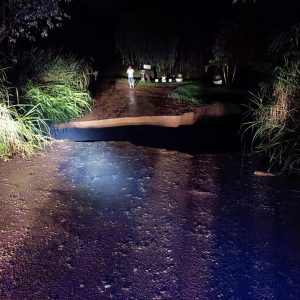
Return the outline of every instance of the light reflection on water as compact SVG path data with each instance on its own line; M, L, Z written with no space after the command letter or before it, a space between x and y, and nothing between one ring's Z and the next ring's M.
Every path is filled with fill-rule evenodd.
M136 116L138 107L136 102L135 93L133 90L129 90L129 94L128 109L128 116Z
M117 265L109 267L109 272L114 275L113 284L118 286L118 274L134 261L137 265L132 268L139 270L139 279L144 283L152 272L158 279L157 284L164 282L166 291L172 295L172 291L180 294L183 299L218 299L284 299L285 294L296 295L300 290L299 276L300 272L299 244L295 233L297 228L290 228L280 221L292 213L284 205L291 205L281 197L286 193L275 187L286 188L277 184L272 178L260 179L246 173L241 178L239 159L235 160L229 156L193 156L179 153L133 146L127 143L88 143L84 152L80 150L82 143L71 153L71 163L64 168L72 182L96 201L101 211L110 212L112 217L131 231L130 236L124 237L127 241L125 245L127 255L119 260ZM144 291L154 296L156 284L150 286L143 286ZM126 268L126 276L132 277L131 271ZM138 279L135 284L140 284Z

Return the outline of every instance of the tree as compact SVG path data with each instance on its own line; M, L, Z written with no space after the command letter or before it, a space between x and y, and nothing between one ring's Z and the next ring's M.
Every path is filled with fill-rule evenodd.
M38 36L46 37L50 29L61 26L62 20L69 17L64 11L63 6L63 2L69 2L72 0L2 0L0 4L0 43L6 39L10 43L15 43L20 38L25 38L33 41Z
M147 19L141 16L127 14L121 22L115 36L116 48L117 52L120 54L123 64L134 64L140 67L144 64L150 64L156 67L159 72L162 71L167 73L171 72L174 66L177 53L179 38L175 22L168 20L166 15L162 20L161 16L156 16L156 25L154 28Z
M224 27L222 31L215 35L215 42L212 51L213 56L213 60L212 64L218 67L222 72L225 84L228 86L232 85L235 79L237 68L239 66L252 65L255 55L253 36L255 35L255 28L249 28L247 24L240 20L236 20L229 23Z

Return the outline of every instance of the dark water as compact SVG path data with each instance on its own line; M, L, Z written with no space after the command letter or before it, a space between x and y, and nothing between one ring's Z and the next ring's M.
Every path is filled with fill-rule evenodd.
M134 144L144 146L172 150L176 150L182 152L195 154L199 153L220 153L239 152L241 149L240 120L239 118L230 117L216 120L208 120L202 121L192 126L181 126L177 128L169 128L157 126L128 126L109 128L101 128L79 129L77 128L51 129L51 135L57 139L67 139L73 141L128 141Z
M72 197L83 207L87 205L93 208L92 212L75 208L69 222L76 222L75 234L80 236L84 250L81 255L74 254L74 265L82 272L69 274L69 286L59 288L57 299L144 299L187 299L191 300L238 299L278 299L300 299L300 244L299 240L300 222L298 217L300 213L300 199L299 180L273 177L265 178L253 176L256 162L252 157L229 153L241 150L239 130L240 120L231 118L201 122L193 126L184 126L177 128L166 128L154 126L139 126L99 129L52 129L53 137L87 142L73 144L68 159L60 168L77 191ZM179 152L164 150L159 148L179 150ZM69 206L78 207L71 200ZM80 282L84 282L84 288L80 288ZM105 143L92 141L115 141ZM217 153L211 155L199 153Z
M0 271L0 299L19 300L110 300L156 300L160 299L183 300L225 300L300 299L300 218L300 195L299 180L273 177L254 177L255 161L249 156L244 157L240 154L190 154L139 146L126 142L77 142L69 145L67 154L59 164L58 172L52 176L60 176L65 185L51 187L48 203L44 209L38 210L37 226L51 227L50 235L41 236L32 228L16 251L12 263ZM41 177L42 182L48 179Z

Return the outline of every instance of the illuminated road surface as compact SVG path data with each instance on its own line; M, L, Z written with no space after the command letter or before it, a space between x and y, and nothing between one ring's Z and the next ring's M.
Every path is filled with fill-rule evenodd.
M54 183L49 190L50 198L43 208L37 207L28 208L38 215L21 241L12 240L12 249L8 243L1 245L2 257L0 261L0 299L20 300L51 299L93 300L118 299L276 299L300 299L300 266L299 211L300 204L299 181L282 179L274 177L257 177L253 175L255 164L247 157L243 158L239 155L191 155L171 151L136 146L126 142L96 142L92 143L70 143L64 157L61 161L49 156L49 164L57 164L58 170L50 177L37 179L36 186L48 180L62 182L57 187ZM2 219L1 226L5 229L6 220ZM48 234L37 231L41 226ZM24 183L18 187L30 188ZM22 188L17 196L22 198ZM16 174L22 170L15 169Z

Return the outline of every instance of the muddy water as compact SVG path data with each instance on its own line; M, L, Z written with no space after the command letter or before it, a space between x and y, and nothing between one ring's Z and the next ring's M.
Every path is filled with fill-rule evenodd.
M36 178L34 185L42 185L45 180L51 180L50 196L49 200L29 209L39 216L23 237L22 245L2 245L3 249L13 247L12 257L6 265L1 265L0 296L4 299L24 300L57 299L80 299L85 300L112 299L298 299L300 292L300 260L299 225L300 201L299 180L285 179L273 177L253 177L256 162L250 157L238 154L216 155L192 155L173 151L137 146L127 142L105 142L81 143L70 143L64 160L52 162L51 152L47 159L48 165L55 163L59 169L52 176ZM17 191L19 195L23 194L23 184ZM21 171L20 167L13 172L17 174ZM50 228L50 234L45 233Z
M300 291L300 244L298 238L299 228L299 191L296 183L270 178L254 178L251 171L252 162L246 158L242 168L240 155L217 156L193 156L172 151L149 149L128 144L115 144L89 143L88 146L78 145L71 154L71 162L64 167L67 176L79 189L89 194L102 217L102 222L112 225L112 230L106 229L101 235L105 240L109 237L110 243L109 247L114 249L100 276L105 282L103 296L121 299L217 299L296 299Z
M104 129L71 129L55 131L55 138L77 141L130 141L126 142L76 144L69 163L63 166L65 174L81 193L85 193L100 216L99 226L104 230L99 233L103 242L101 247L106 256L102 261L103 269L94 275L102 282L97 287L102 299L294 299L300 295L300 244L297 237L300 229L300 224L297 217L300 211L299 198L299 181L291 182L282 179L254 177L255 164L249 157L238 154L197 155L201 153L235 153L241 150L239 131L241 119L230 117L201 122L193 126L184 126L175 129L152 126L138 126ZM128 110L126 116L156 115L155 107L150 100L130 91L126 98ZM79 292L79 298L95 299L89 288ZM96 284L90 279L90 287Z
M168 85L161 87L146 87L131 89L123 82L118 82L105 90L95 101L93 110L81 118L67 124L59 124L51 129L51 135L56 139L67 139L73 141L128 141L138 145L175 150L188 153L220 153L237 152L242 150L240 130L242 119L241 113L238 105L227 103L220 105L208 105L197 108L187 101L178 101L167 96L177 86ZM187 122L183 120L177 122L177 118L186 114L194 116ZM145 116L150 118L145 121ZM159 120L155 119L163 117Z
M52 137L59 139L65 139L73 141L128 141L136 145L174 150L192 154L203 153L222 153L237 152L247 145L241 143L240 127L241 121L240 116L231 116L222 118L200 121L194 125L180 126L176 128L157 126L142 125L136 126L124 126L109 128L51 128Z

